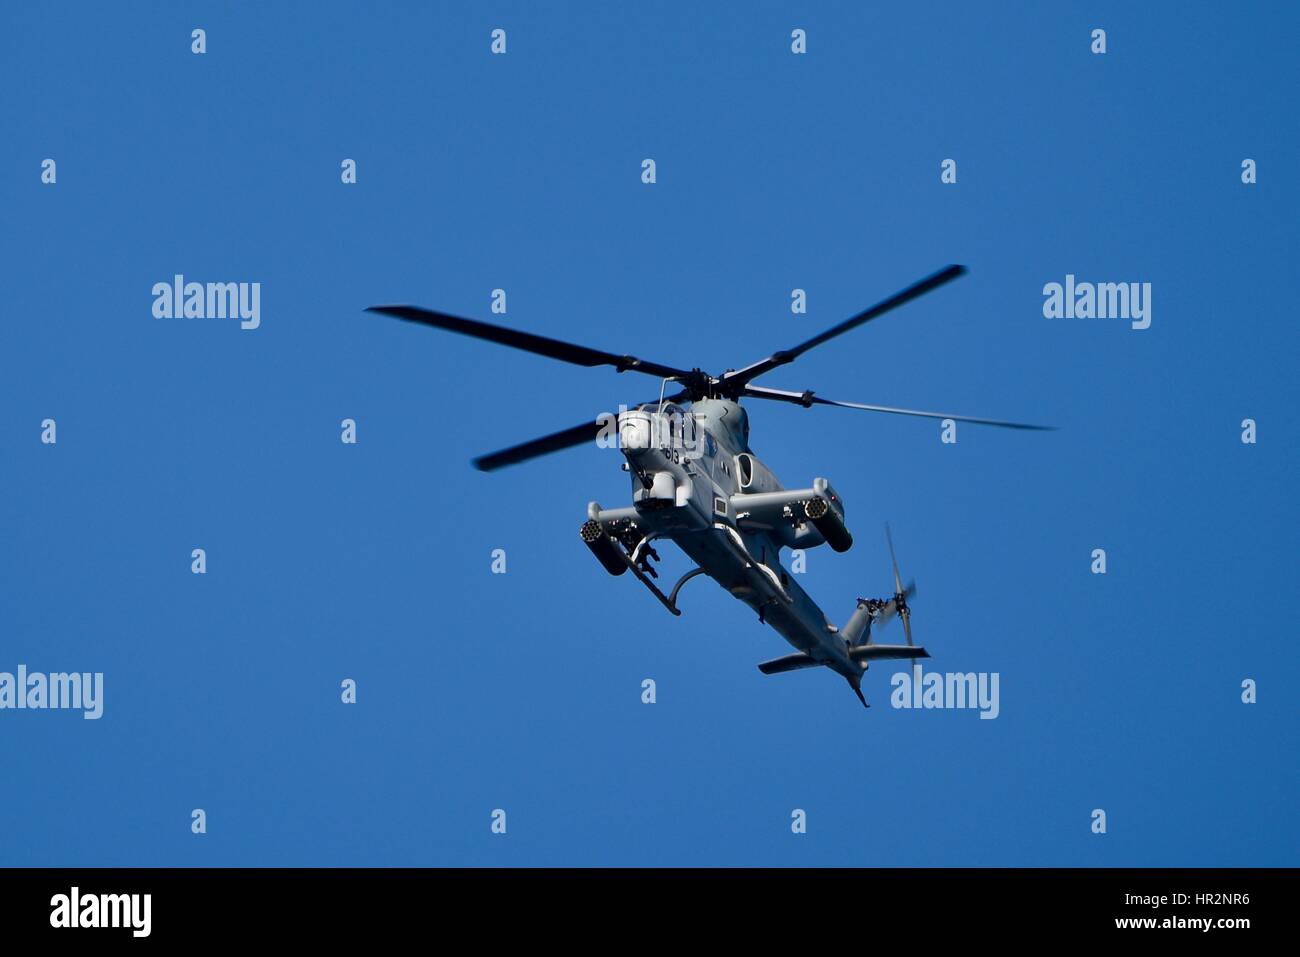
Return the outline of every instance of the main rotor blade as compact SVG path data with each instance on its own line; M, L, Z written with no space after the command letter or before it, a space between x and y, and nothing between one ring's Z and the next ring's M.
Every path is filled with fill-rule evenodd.
M475 458L472 464L481 471L492 471L590 441L594 442L606 426L608 419L603 416L590 422L585 422L561 431ZM676 402L688 396L689 392L682 392L663 398L664 403ZM638 405L647 405L659 402L657 398Z
M586 367L612 366L619 371L637 371L660 378L685 377L691 375L688 371L644 360L628 355L618 355L523 331L407 305L382 305L369 307L366 311L377 313L496 343Z
M601 421L583 423L555 433L475 458L472 463L480 471L491 471L574 446L590 441L595 441L603 426Z
M898 293L791 349L779 351L767 358L724 376L722 381L743 385L773 369L791 362L807 351L835 337L845 333L965 274L966 266L953 264L915 283Z
M971 417L962 415L840 401L822 398L810 392L795 392L747 385L742 394L749 397L777 400L805 406L820 405L939 419L951 419L955 421L1017 429L1052 431L1057 427Z

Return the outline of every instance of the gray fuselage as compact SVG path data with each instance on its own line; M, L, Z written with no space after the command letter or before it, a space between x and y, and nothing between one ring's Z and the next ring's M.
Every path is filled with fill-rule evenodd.
M739 404L723 399L702 399L687 410L669 405L625 412L619 418L619 442L632 476L634 506L601 513L602 522L633 522L639 534L670 539L710 577L754 610L795 648L857 683L865 667L851 659L844 639L780 561L781 548L810 548L827 541L803 513L803 500L814 491L788 492L749 449L747 414ZM842 521L842 505L831 490L830 495ZM818 491L830 488L821 479Z

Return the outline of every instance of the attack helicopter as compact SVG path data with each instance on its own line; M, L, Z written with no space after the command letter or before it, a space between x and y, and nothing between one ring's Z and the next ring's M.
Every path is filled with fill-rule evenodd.
M842 675L865 707L861 681L872 660L929 658L926 648L913 643L908 600L915 595L915 583L903 585L887 524L885 532L893 568L893 594L882 598L858 598L856 609L842 627L836 627L781 564L781 549L806 549L826 544L841 554L852 547L842 498L826 478L817 477L806 487L787 490L751 450L748 417L741 400L756 399L939 419L1015 429L1042 430L1051 427L823 398L812 391L790 391L756 385L753 380L792 363L812 349L861 326L965 274L965 267L951 264L808 340L716 377L697 368L683 369L629 355L606 352L527 332L408 305L377 305L366 310L587 367L607 366L660 379L659 397L475 459L477 469L492 471L585 443L617 444L632 479L632 504L608 509L591 501L579 538L611 575L632 574L674 615L681 615L676 601L685 583L705 574L751 608L793 646L796 652L757 665L765 676L821 666ZM656 584L656 541L674 542L695 564L666 595ZM906 644L876 644L872 633L896 617L901 621Z

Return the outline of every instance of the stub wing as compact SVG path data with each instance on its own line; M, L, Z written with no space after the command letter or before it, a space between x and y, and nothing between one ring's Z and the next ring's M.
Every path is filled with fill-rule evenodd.
M803 653L797 653L759 663L758 667L761 672L768 675L789 672L819 665L819 662Z
M741 525L749 524L771 528L793 526L804 520L803 505L817 494L810 488L753 494L735 493L730 498L731 511Z
M923 646L867 644L850 650L849 654L852 659L859 662L874 660L920 658L931 657ZM757 667L765 675L778 674L818 666L822 663L803 653L796 653L760 663Z
M930 658L930 656L923 646L866 644L849 650L849 656L856 661L864 661L884 659Z
M730 495L730 511L741 530L766 533L782 547L807 548L829 542L836 551L847 551L853 540L844 525L843 504L825 478L816 478L811 488L750 493L744 492Z

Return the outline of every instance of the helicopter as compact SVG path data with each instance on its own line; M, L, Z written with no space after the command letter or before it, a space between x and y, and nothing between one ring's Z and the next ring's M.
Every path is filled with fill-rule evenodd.
M856 608L842 628L835 626L780 562L782 548L807 549L826 544L840 554L853 547L842 498L826 478L816 477L808 487L787 490L750 449L748 416L740 400L756 399L861 410L1026 430L1047 430L1045 426L826 399L810 391L789 391L756 385L753 380L793 362L812 349L861 326L966 274L964 265L943 268L808 340L716 377L697 368L683 369L633 356L606 352L527 332L408 305L373 305L368 311L518 349L589 368L607 366L660 379L658 398L472 460L479 470L492 471L592 441L620 448L632 483L632 505L607 509L591 501L579 537L608 573L615 576L631 573L675 616L682 614L676 601L685 583L704 574L758 613L759 621L774 628L796 651L757 665L764 676L823 666L844 677L865 708L869 706L860 686L872 660L929 658L925 647L913 643L909 599L915 596L915 583L903 585L888 524L885 529L893 571L893 594L882 598L858 598ZM657 584L655 542L670 540L696 564L665 594ZM906 644L878 644L872 634L896 617L901 621Z

